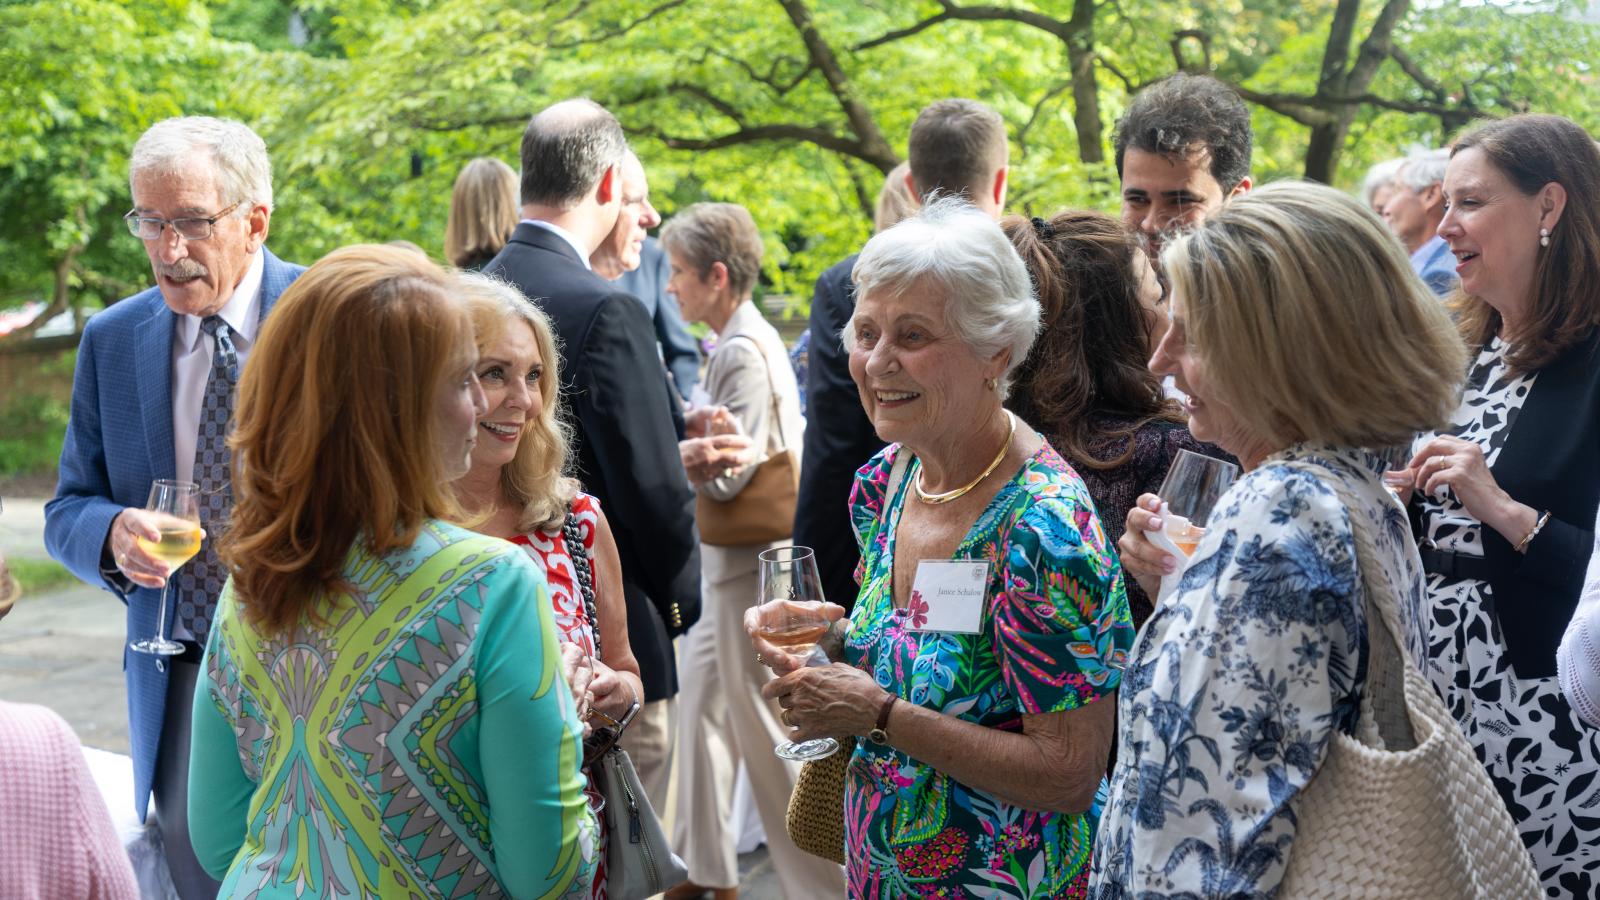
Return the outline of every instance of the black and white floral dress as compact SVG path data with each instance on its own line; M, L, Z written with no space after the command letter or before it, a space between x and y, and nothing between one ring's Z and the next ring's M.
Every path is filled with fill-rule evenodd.
M1519 678L1512 668L1493 606L1493 593L1489 582L1429 574L1424 605L1407 618L1409 646L1485 764L1529 849L1548 897L1596 897L1600 887L1600 731L1581 723L1561 694L1557 677ZM1467 379L1462 401L1445 432L1479 444L1492 468L1539 373L1511 374L1504 360L1508 345L1496 337L1478 356ZM1447 490L1442 496L1421 497L1423 532L1418 543L1464 555L1483 556L1482 527ZM1435 435L1430 433L1418 437L1416 449Z

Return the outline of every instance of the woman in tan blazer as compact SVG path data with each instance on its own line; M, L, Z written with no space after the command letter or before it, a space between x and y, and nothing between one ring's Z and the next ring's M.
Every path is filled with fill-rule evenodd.
M783 823L799 765L776 758L772 748L787 738L774 705L759 694L772 673L756 661L743 630L743 612L757 602L757 555L789 540L741 546L702 545L702 615L680 647L679 803L674 841L689 867L688 893L710 888L720 897L734 896L738 882L735 836L730 829L734 775L743 759L774 863L787 897L840 896L844 888L841 867L800 851L789 840ZM668 292L676 297L686 320L703 322L718 335L696 405L751 437L757 462L739 469L725 469L694 485L702 497L728 502L747 487L762 461L786 448L793 454L797 472L804 428L797 385L781 338L750 299L762 258L762 240L748 211L734 204L700 203L679 212L665 227L660 238L671 260Z

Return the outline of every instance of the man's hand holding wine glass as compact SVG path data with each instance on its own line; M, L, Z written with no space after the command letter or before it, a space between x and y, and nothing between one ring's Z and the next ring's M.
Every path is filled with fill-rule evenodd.
M171 564L145 548L161 545L164 531L174 530L174 519L169 515L152 510L131 508L123 510L113 521L109 536L109 541L113 560L118 569L138 586L155 589L162 588L170 576L188 557ZM193 523L182 523L191 528L198 529ZM205 534L201 529L199 539L204 540Z

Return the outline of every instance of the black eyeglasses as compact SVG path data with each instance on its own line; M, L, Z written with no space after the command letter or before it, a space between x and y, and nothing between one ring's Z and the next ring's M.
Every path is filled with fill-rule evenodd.
M229 215L245 201L240 200L210 217L188 217L169 220L157 217L139 215L137 210L131 211L123 217L132 235L143 240L154 240L160 238L166 226L171 225L182 238L189 241L206 240L212 235L215 223Z

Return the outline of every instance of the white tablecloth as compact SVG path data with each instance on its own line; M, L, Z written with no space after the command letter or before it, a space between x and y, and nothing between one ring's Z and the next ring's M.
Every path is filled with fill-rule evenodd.
M84 751L85 760L110 813L113 824L130 858L142 896L146 900L178 900L164 858L159 828L152 822L147 825L140 822L132 804L134 789L131 757L85 746Z

